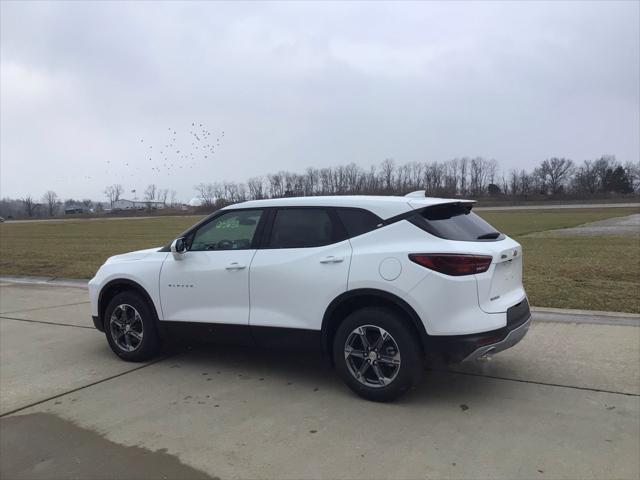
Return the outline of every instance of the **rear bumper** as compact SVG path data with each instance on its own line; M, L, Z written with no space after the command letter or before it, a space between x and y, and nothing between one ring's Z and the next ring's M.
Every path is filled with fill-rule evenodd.
M477 360L483 357L494 354L512 347L518 343L525 336L529 329L531 322L530 316L523 324L508 333L504 339L496 343L480 347L475 350L462 360L463 362Z
M508 349L521 341L528 331L531 323L531 316L528 302L526 298L519 303L507 309L507 325L499 329L477 334L452 336L430 337L437 342L437 348L449 362L458 363L465 361L476 360L482 357Z

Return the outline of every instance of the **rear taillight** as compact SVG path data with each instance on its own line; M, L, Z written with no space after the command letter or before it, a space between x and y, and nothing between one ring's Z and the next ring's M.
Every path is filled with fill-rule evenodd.
M492 256L469 255L461 254L409 254L410 260L422 266L447 275L456 276L470 275L487 271L492 261Z

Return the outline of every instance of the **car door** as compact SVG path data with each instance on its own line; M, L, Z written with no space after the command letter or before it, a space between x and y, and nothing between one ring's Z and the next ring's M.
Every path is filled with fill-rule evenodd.
M167 321L213 323L239 325L248 325L249 317L249 266L256 251L254 241L263 211L258 209L250 210L231 210L213 218L189 234L186 239L187 251L182 254L168 255L162 267L160 277L160 290L163 318Z
M346 290L351 256L351 247L333 209L300 207L278 208L271 214L273 218L265 233L265 241L254 257L250 271L250 300L251 304L250 321L251 328L261 326L319 330L325 310L331 301Z

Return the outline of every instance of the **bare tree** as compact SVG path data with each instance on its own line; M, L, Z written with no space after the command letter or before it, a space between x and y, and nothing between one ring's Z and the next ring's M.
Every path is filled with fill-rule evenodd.
M410 165L411 172L410 177L410 184L409 186L412 191L418 190L422 188L423 182L422 184L424 167L423 163L417 162L412 162Z
M394 176L395 167L395 163L393 159L387 158L381 163L380 168L385 190L386 189L387 193L392 191Z
M285 173L283 172L279 172L277 173L268 175L267 178L269 183L270 189L270 197L275 198L284 197L285 193L285 185L284 181Z
M145 190L144 194L145 196L145 200L147 204L147 209L151 209L152 204L155 200L157 191L157 186L154 184L150 184Z
M241 187L237 183L233 182L223 182L223 195L220 197L224 198L230 202L233 203L239 202L243 200L243 193Z
M114 184L106 187L104 192L109 200L111 207L113 207L114 202L119 201L120 197L124 190L121 184Z
M172 207L175 207L177 203L177 194L175 190L171 190L170 195L170 203Z
M443 191L444 187L445 169L444 164L436 162L425 165L424 172L424 178L423 180L424 188L428 195L438 195Z
M319 173L320 181L320 191L321 195L329 195L335 193L334 186L334 179L333 170L330 168L322 168Z
M25 212L28 217L33 217L37 208L37 204L36 204L31 196L32 195L28 195L25 197L20 201L24 204L23 205Z
M542 187L550 193L553 194L557 194L561 192L568 178L571 174L573 169L573 162L569 159L554 157L550 159L544 160L537 171L543 183Z
M501 179L502 191L504 195L507 195L509 191L509 182L508 177L505 176L505 172L503 170Z
M607 172L611 170L617 166L617 162L615 156L611 155L603 155L599 158L593 162L593 167L596 173L599 182L599 186L602 188L604 185L605 180L607 176Z
M629 161L625 165L625 169L629 178L634 192L640 192L640 160L636 162Z
M514 170L511 170L509 176L509 182L510 192L512 196L517 196L520 190L519 185L520 187L518 171Z
M374 194L379 193L379 180L376 171L376 167L372 165L369 170L364 177L364 182L365 184L363 193L370 194Z
M304 188L304 194L310 196L316 194L319 182L319 173L317 169L310 167L307 168L305 173Z
M464 158L459 159L460 175L460 195L467 195L467 179L469 159L466 157L462 157Z
M395 191L401 194L404 194L411 190L411 175L412 169L410 164L404 164L397 167L396 172L396 186Z
M458 159L453 159L444 163L444 178L443 193L447 195L451 195L455 196L458 192L458 179L459 163Z
M251 177L247 182L249 193L249 198L255 200L261 199L265 198L264 187L264 181L262 177Z
M341 189L341 193L350 194L359 194L362 186L362 180L361 182L362 173L361 168L353 162L340 169Z
M167 204L167 199L169 195L169 190L165 188L166 189L162 189L158 190L157 198L166 208Z
M495 176L495 170L491 161L487 161L481 157L476 157L472 159L471 158L469 171L470 175L470 187L472 195L478 196L484 193L487 183L487 181L493 169L493 176Z
M519 179L520 185L520 190L521 194L525 196L525 197L531 193L532 183L532 175L528 174L523 168L520 173Z
M198 194L198 197L201 201L203 206L213 206L216 200L215 191L215 187L212 183L207 184L201 183L194 187Z
M59 199L57 195L54 191L49 190L44 194L42 198L43 202L47 205L48 209L48 213L50 217L53 217L57 212L60 203Z
M600 181L597 168L593 161L585 160L582 166L578 168L573 179L574 189L577 193L581 193L594 194L600 189Z

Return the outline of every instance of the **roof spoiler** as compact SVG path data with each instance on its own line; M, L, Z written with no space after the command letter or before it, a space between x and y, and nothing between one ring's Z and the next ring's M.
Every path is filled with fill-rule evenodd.
M462 203L469 204L467 203L474 204L478 202L476 200L460 199L442 199L447 201L444 201L440 204L434 204L428 206L433 206L449 204L464 204ZM406 198L426 198L427 196L426 190L417 190L419 191L413 191L403 196Z
M426 197L426 190L420 190L412 192L411 192L405 195L405 197L418 198L422 198Z
M475 200L453 200L445 202L434 204L415 206L411 205L414 210L407 211L384 220L377 226L379 227L391 224L408 218L415 215L424 210L446 206L456 205L467 208L470 212L476 202Z

